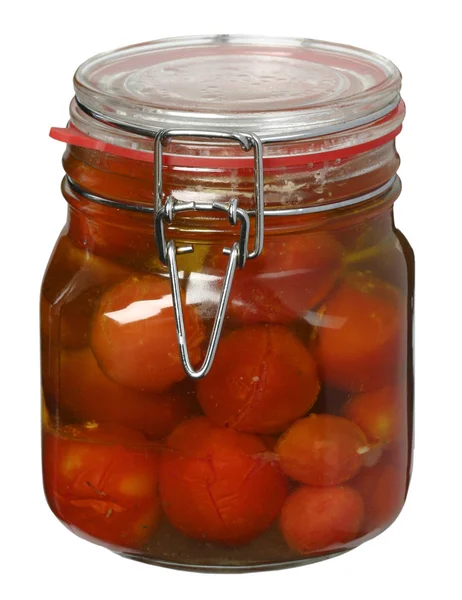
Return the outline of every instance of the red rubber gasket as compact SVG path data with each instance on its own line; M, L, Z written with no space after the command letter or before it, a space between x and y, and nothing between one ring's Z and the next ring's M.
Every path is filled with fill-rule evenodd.
M303 164L345 159L377 148L394 139L400 132L402 128L401 123L397 128L382 137L360 144L330 151L307 153L303 154L278 156L267 156L263 158L264 165L268 167L304 165ZM83 133L72 124L64 128L52 127L49 134L51 138L72 145L108 153L130 159L146 162L154 162L154 152L136 150L115 145L91 137ZM169 154L165 153L162 158L165 165L188 167L230 168L253 168L253 157L236 157L196 156L177 154ZM402 102L388 115L376 123L382 123L404 112L404 103Z

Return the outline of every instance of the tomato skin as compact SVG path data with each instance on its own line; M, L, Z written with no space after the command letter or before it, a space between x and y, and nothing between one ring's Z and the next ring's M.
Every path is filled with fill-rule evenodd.
M322 488L304 486L298 489L289 496L281 511L280 526L282 533L290 547L303 555L340 548L357 537L364 513L364 505L359 493L347 486L341 486Z
M271 434L281 432L295 420L309 411L316 399L319 389L319 383L315 362L311 355L295 335L287 328L277 325L259 325L235 331L221 341L210 373L196 384L199 403L207 416L218 425L227 426L240 431L251 433Z
M58 518L76 533L106 546L122 548L137 548L147 541L157 527L160 515L157 487L159 456L159 449L149 445L141 433L111 424L89 424L85 426L65 426L59 434L49 429L44 432L43 451L44 487L49 505Z
M108 378L100 368L90 348L81 350L61 352L59 361L56 365L60 372L55 375L56 380L48 383L45 389L49 397L56 397L55 406L66 418L82 422L89 421L114 423L140 431L153 440L165 437L183 420L193 415L197 409L195 403L191 397L183 393L168 393L160 394L144 392L121 386Z
M262 254L254 260L249 260L243 269L235 272L227 313L242 324L271 323L286 323L303 318L303 313L319 304L334 286L343 268L344 250L340 243L328 232L314 232L302 235L287 236L283 239L267 239ZM214 272L224 273L228 258L221 254L213 254L209 260L209 264Z
M371 391L393 383L401 376L403 368L406 364L407 346L405 337L407 329L406 310L405 303L395 288L363 274L357 274L347 278L342 286L332 293L320 309L320 323L317 328L316 353L322 381L332 386L346 391L359 392Z
M177 339L170 283L167 279L157 276L141 276L128 279L110 289L102 298L93 322L91 337L91 345L98 362L108 377L121 384L132 388L160 393L187 377L181 362ZM200 362L202 355L201 345L204 339L204 326L195 308L184 304L184 295L182 294L185 327L191 362L195 365Z
M162 455L159 486L162 508L169 521L186 536L196 539L221 543L232 546L246 543L264 532L275 520L281 508L287 493L287 481L278 466L274 456L257 436L217 427L205 417L198 417L179 426L169 437Z
M396 386L387 386L387 387L354 396L349 400L344 409L345 416L357 424L365 433L369 441L373 443L390 443L404 439L407 432L406 408L407 403L402 390Z
M286 474L297 481L314 486L331 486L346 482L357 474L363 465L363 452L368 450L366 436L354 423L342 417L333 416L328 414L313 414L308 417L297 421L284 433L278 441L275 450L279 455L281 467Z

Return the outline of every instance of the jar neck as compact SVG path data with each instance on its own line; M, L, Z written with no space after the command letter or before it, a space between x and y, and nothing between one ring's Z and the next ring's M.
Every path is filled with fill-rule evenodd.
M400 164L394 140L378 148L349 158L290 166L264 168L265 207L290 208L336 202L348 198L361 195L380 187L396 173ZM68 146L63 158L63 165L68 176L85 190L93 194L130 204L153 205L153 169L152 164L75 146ZM176 199L187 201L201 197L204 201L221 196L239 197L240 206L245 207L253 201L253 168L212 169L175 166L164 168L164 190L166 194L173 193Z

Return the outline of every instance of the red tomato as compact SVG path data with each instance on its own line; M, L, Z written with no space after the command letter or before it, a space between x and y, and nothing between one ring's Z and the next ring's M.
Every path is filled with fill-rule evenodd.
M399 387L390 386L377 390L353 396L346 405L344 411L345 416L353 421L364 431L370 442L390 443L402 439L407 435L407 400L405 395Z
M221 341L210 373L197 384L198 400L207 416L217 424L246 432L269 434L281 432L296 419L307 413L314 403L319 390L319 384L315 363L311 355L295 335L287 328L277 325L259 325L234 331Z
M94 320L91 335L92 348L100 365L108 376L118 383L137 389L159 392L163 392L175 383L186 377L181 361L177 340L170 284L167 279L157 276L132 277L110 289L102 298ZM193 306L185 306L183 297L184 320L191 363L195 365L200 362L202 355L201 345L204 339L204 327Z
M261 322L274 323L284 323L303 318L303 314L320 303L334 286L342 270L344 249L331 234L324 232L314 232L307 234L266 240L262 254L254 260L249 260L243 269L235 272L227 314L247 325ZM224 273L228 257L221 254L214 254L209 262L214 270L219 269L220 273Z
M59 433L46 430L44 434L43 459L45 492L50 506L58 518L78 534L104 545L120 548L137 548L147 541L157 527L160 512L157 494L158 464L158 450L147 442L141 433L122 427L111 425L90 424L86 426L63 427Z
M205 541L236 545L245 543L263 533L277 517L287 494L287 483L274 458L264 443L256 436L218 427L204 417L199 417L181 425L169 436L162 456L160 474L160 493L162 506L169 521L186 536Z
M59 364L59 385L57 380L48 394L56 398L57 410L79 421L91 421L116 423L142 432L151 438L157 439L166 436L184 419L192 416L196 407L189 395L168 393L159 394L143 392L122 386L112 381L103 373L90 349L74 351L63 351L60 355Z
M283 435L278 441L275 450L279 455L282 469L287 475L300 482L316 486L325 486L336 485L347 481L356 475L363 465L363 454L368 452L367 440L361 429L352 422L344 418L325 414L321 415L313 414L308 417L295 422Z
M49 263L42 285L40 318L41 332L50 339L53 344L68 348L76 348L88 345L89 341L89 331L92 315L102 294L113 284L126 278L129 272L126 268L113 262L94 256L75 247L68 237L64 236L59 239Z
M357 536L364 514L364 505L360 495L348 486L320 488L312 487L301 487L288 497L281 511L280 526L283 535L290 547L301 554L308 555L313 553L336 549L351 541Z
M320 323L317 329L317 348L316 352L322 380L335 387L350 391L360 392L373 390L393 383L400 375L406 364L407 352L407 320L405 303L395 288L379 281L363 275L357 275L347 279L326 301L320 312Z
M404 462L398 466L389 462L384 462L370 468L365 468L356 479L352 481L352 485L361 495L365 504L365 518L363 526L364 533L368 533L374 530L388 526L396 519L404 504L407 488L407 466Z

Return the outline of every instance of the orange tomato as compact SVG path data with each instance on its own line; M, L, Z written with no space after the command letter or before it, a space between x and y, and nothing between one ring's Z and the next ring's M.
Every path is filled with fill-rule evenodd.
M347 481L356 475L362 467L363 461L362 455L368 451L367 440L361 429L352 422L344 418L325 414L313 414L308 417L297 421L285 432L276 445L275 451L279 454L281 466L284 472L292 478L303 483L315 486L327 486L336 485Z
M106 374L117 383L137 389L151 391L160 393L186 377L181 361L177 340L170 284L168 279L158 276L143 276L130 278L108 290L102 298L93 322L91 334L91 345L98 362ZM202 358L201 345L204 339L204 326L193 306L185 306L183 297L184 320L191 362L196 365Z
M402 439L407 435L407 400L401 389L396 386L388 386L381 389L353 396L346 405L344 411L345 416L357 424L365 433L370 442L390 443Z
M210 373L197 383L197 391L199 403L208 417L217 424L246 432L269 434L281 432L295 420L307 413L315 402L319 389L319 383L314 360L309 352L292 332L283 326L275 325L258 325L234 331L221 341Z
M64 415L79 421L90 421L116 423L142 432L151 438L156 439L166 436L184 419L189 417L195 412L195 405L189 395L177 393L167 393L161 394L143 392L122 386L109 379L101 370L91 350L87 348L82 350L72 351L64 351L60 354L58 379L47 395L54 397L57 411L62 411Z
M236 271L227 310L227 314L244 324L267 323L284 323L303 318L304 312L316 306L325 298L336 282L342 270L344 249L333 236L325 232L313 232L304 235L288 236L282 239L268 239L260 256L254 260L249 260L243 269ZM213 271L224 273L228 257L221 254L214 254L209 261Z
M44 433L43 447L44 486L49 505L58 518L79 535L113 548L138 548L147 541L157 527L160 513L157 491L158 469L158 449L148 443L141 433L119 426L93 423L85 426L71 426L62 428L59 432L46 429Z
M349 278L327 299L319 313L320 321L317 330L317 344L316 353L322 380L332 386L349 391L360 392L369 391L392 384L400 375L406 364L407 348L406 338L407 326L405 303L395 288L367 276L358 274Z
M257 436L217 427L205 417L198 417L179 426L169 437L162 455L159 487L162 507L169 521L186 536L204 541L219 542L229 545L244 544L264 532L277 517L287 494L287 481L267 447Z
M336 549L351 541L357 536L364 514L364 505L360 495L350 487L343 486L322 488L310 487L301 487L288 497L281 511L280 526L283 535L290 547L301 554L308 555L313 553Z

